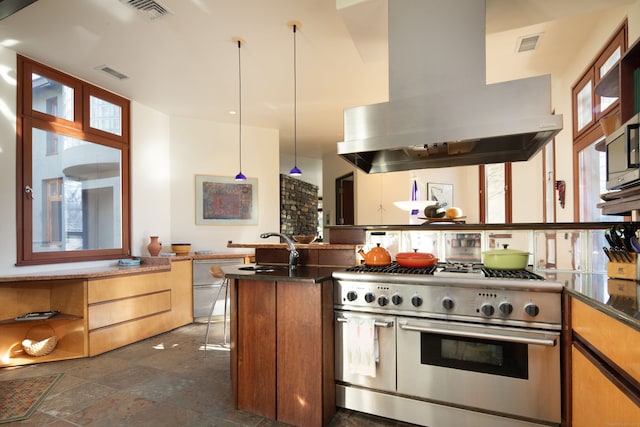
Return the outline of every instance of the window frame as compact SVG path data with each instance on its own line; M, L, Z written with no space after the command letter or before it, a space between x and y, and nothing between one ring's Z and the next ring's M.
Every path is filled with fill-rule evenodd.
M595 92L596 83L600 80L598 70L616 48L620 46L622 58L628 49L628 22L626 18L608 40L572 88L572 111L573 133L572 161L573 165L573 216L575 222L580 222L580 178L579 155L582 150L601 139L604 135L602 129L597 120L605 115L614 114L622 114L621 110L620 97L604 111L592 111L592 122L577 132L577 114L576 95L584 82L585 75L591 73L594 83L592 89L592 100L594 107L597 101L599 106L599 96Z
M507 224L512 223L513 219L512 217L513 213L512 204L512 162L502 163L504 170L504 178L505 180L504 185L505 221ZM486 177L485 164L479 166L479 182L480 186L479 190L480 218L480 223L485 225L487 218L487 210L488 208L486 198Z
M17 212L17 266L115 259L131 255L130 144L130 101L98 87L18 54L17 63L18 74L17 91L16 208ZM33 252L32 247L33 226L32 222L33 202L25 186L31 185L32 171L32 128L62 134L96 144L115 148L121 150L121 248L93 249L69 251ZM74 119L69 120L43 113L32 109L32 72L74 88ZM88 100L91 95L120 106L122 115L122 135L117 135L89 127L90 120Z

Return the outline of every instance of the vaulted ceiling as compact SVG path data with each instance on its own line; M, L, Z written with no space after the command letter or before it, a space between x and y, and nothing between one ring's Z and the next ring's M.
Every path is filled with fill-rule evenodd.
M232 38L241 36L246 42L242 49L243 124L280 129L282 152L292 152L294 107L293 34L287 23L296 19L301 25L296 34L297 54L297 136L299 157L319 158L325 153L335 152L336 142L342 141L343 108L386 101L388 94L387 50L384 23L379 14L350 17L347 6L359 0L156 0L169 13L154 19L126 4L141 0L41 0L28 5L0 21L0 43L22 54L170 115L236 123L238 118L228 112L238 109L238 49ZM516 36L487 47L493 51L486 57L499 60L501 69L522 69L524 63L537 74L561 70L569 53L576 48L602 9L620 6L634 0L487 0L487 34L507 32L527 36L528 27L543 23L547 28L537 50L526 55L515 54ZM97 69L105 65L125 75L127 79L119 80ZM0 18L5 5L20 2L5 0L0 6ZM571 29L557 23L571 22ZM383 4L387 0L364 0Z

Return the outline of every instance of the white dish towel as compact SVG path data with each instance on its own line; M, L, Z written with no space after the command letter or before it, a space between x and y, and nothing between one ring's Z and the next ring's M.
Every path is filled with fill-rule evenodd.
M344 344L346 351L346 359L348 370L351 374L356 374L368 376L376 378L376 363L379 359L378 336L374 318L349 317L345 326L344 333Z

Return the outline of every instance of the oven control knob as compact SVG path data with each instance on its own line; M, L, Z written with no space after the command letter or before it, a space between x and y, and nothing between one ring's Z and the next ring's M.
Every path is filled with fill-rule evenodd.
M513 305L507 302L503 302L499 304L499 311L504 315L510 315L513 311Z
M480 307L482 313L487 316L492 316L494 313L494 307L490 304L485 304L487 303L483 304L482 303L481 309Z
M422 305L423 301L422 297L418 296L420 295L416 295L411 298L411 302L414 307L419 307Z
M403 302L403 298L398 294L394 294L392 297L392 303L395 305L399 305Z
M389 301L388 297L384 295L383 295L378 298L378 303L380 307L388 305Z
M357 299L357 293L354 291L348 291L346 297L348 301L353 301Z
M534 317L538 315L539 313L539 307L536 305L532 303L528 303L530 304L525 305L524 310L529 316Z
M454 306L454 301L449 297L444 297L441 302L444 309L449 310L451 310Z
M367 303L370 303L374 301L375 299L375 295L373 293L369 292L365 294L364 298Z

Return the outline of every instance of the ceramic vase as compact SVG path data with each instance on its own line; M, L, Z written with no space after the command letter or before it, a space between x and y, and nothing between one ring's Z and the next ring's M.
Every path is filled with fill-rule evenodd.
M150 236L151 241L147 247L148 250L151 256L156 256L160 253L162 248L162 244L158 241L159 237L160 236Z

